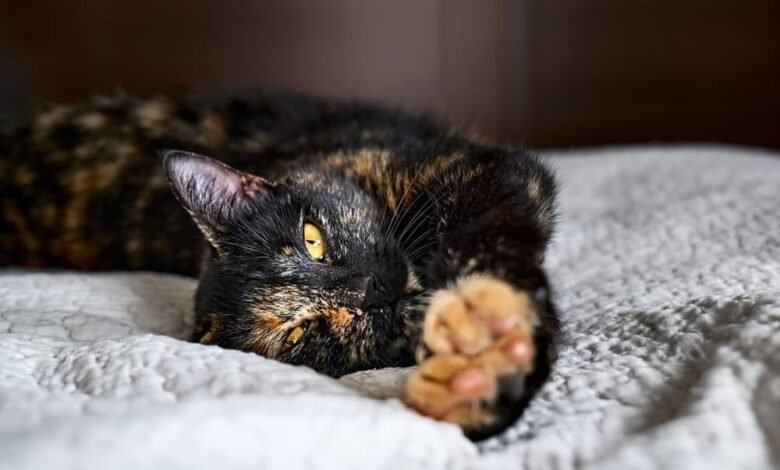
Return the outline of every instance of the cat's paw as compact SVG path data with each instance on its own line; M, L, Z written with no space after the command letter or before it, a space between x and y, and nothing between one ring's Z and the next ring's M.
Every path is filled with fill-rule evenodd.
M493 428L506 426L506 404L515 405L522 398L525 376L531 372L536 352L533 341L533 329L537 322L537 316L532 299L526 292L517 290L508 283L492 277L474 276L462 280L452 289L436 291L426 313L423 329L423 341L427 350L418 367L409 377L405 385L403 400L407 405L430 417L460 425L470 437L483 435Z

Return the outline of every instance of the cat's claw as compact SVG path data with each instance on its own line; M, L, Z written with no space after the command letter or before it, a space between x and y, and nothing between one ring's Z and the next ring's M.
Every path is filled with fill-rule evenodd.
M526 292L517 290L508 283L492 277L474 276L461 280L454 288L437 291L432 298L424 321L423 340L428 352L407 380L404 391L404 402L424 415L460 425L467 434L479 433L499 421L497 402L502 394L511 393L516 395L522 392L522 377L531 372L535 351L532 334L537 318L532 299Z

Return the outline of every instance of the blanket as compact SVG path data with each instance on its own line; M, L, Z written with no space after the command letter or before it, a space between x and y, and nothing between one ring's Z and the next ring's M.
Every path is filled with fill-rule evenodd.
M338 380L251 354L187 343L195 280L152 273L94 273L0 270L0 469L351 469L413 468L612 469L768 469L780 467L780 153L732 147L692 146L607 149L553 152L548 155L562 182L560 225L546 261L564 324L558 363L550 379L519 422L503 434L475 446L454 426L430 420L404 408L397 398L406 371L390 369L353 374Z

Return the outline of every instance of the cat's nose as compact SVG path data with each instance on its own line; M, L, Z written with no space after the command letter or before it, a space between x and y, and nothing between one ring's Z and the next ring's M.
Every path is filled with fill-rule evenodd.
M386 285L378 276L371 274L367 279L362 309L367 312L377 312L388 313L394 309L398 299L390 291Z
M384 294L387 292L387 288L378 276L371 274L368 279L366 290L367 294L370 292L376 294Z
M368 290L369 283L371 282L371 276L362 276L360 277L354 277L347 281L347 287L355 292L364 293Z

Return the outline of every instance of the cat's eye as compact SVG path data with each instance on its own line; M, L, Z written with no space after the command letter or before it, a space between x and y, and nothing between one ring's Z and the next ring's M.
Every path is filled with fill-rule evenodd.
M304 240L306 248L311 257L318 261L323 259L325 254L325 242L324 237L320 229L311 223L304 223Z
M285 345L289 347L293 346L299 342L304 335L305 329L300 326L296 326L290 333L287 337L285 341Z
M310 321L305 321L300 325L293 328L287 336L282 346L282 352L286 352L301 341L305 334L309 325Z

